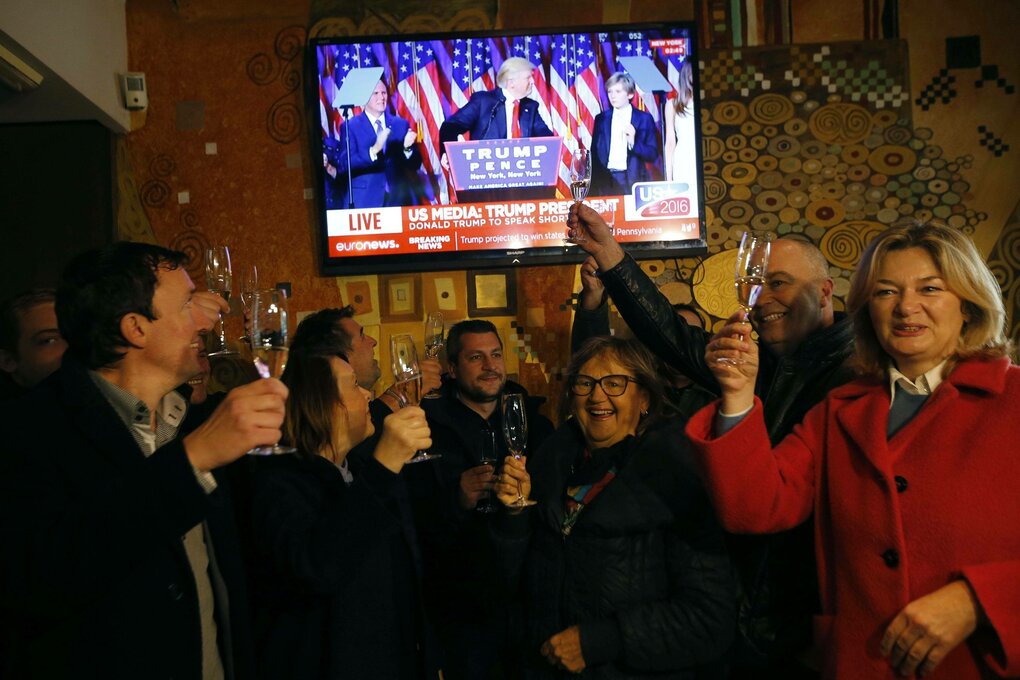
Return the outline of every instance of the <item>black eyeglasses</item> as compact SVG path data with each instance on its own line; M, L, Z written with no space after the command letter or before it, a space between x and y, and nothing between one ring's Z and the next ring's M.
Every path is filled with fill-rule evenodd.
M638 383L639 381L632 377L625 375L607 375L598 379L582 374L578 374L570 379L570 387L573 394L579 396L586 396L592 393L596 384L600 385L604 393L608 396L620 396L625 393L629 382Z

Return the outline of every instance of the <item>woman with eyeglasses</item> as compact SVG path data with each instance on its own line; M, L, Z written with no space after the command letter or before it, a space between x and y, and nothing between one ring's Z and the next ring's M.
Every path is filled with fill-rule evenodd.
M517 483L539 504L525 511L504 513L493 532L513 578L523 586L526 615L526 678L578 675L588 678L719 678L719 661L731 642L736 613L735 586L720 530L682 436L683 423L663 416L663 389L654 357L638 342L598 336L587 341L571 359L561 409L561 425L525 466L509 457L496 493L507 507L518 497Z

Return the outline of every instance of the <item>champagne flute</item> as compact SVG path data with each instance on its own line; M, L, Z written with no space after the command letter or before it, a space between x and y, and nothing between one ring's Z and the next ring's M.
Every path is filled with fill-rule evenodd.
M480 465L490 465L495 469L498 465L498 457L496 445L496 433L491 430L482 430L480 434L481 438L480 461ZM494 501L494 492L490 489L485 496L476 506L476 511L487 514L497 512L497 507Z
M232 273L229 250L227 246L214 246L206 249L205 276L208 290L221 296L224 300L229 301L232 288ZM224 323L221 315L217 322L217 326L213 333L209 356L220 356L237 354L237 352L230 349L226 344Z
M401 407L418 405L421 398L421 371L414 342L409 334L399 334L390 337L390 349L391 365L395 381L392 389L399 399ZM423 451L417 451L415 456L406 461L406 464L421 462L441 457L441 454L434 454Z
M504 394L502 398L502 424L505 441L510 454L516 459L520 460L526 447L528 434L524 398L524 394ZM536 501L524 497L521 485L518 481L518 498L508 506L516 508L524 508L536 505Z
M263 379L280 378L286 366L288 354L288 318L286 293L281 289L255 291L252 298L252 317L251 344L254 366ZM293 453L297 450L293 447L276 444L271 446L260 446L248 451L248 455L265 455Z
M251 342L249 336L250 330L249 328L251 316L251 305L254 294L258 289L258 273L257 266L253 263L244 270L244 275L241 282L240 295L244 325L244 335L241 339L243 344L247 345Z
M578 148L572 152L569 167L571 193L575 203L581 203L587 197L590 187L592 167L592 163L590 150L583 148ZM578 234L565 240L569 243L577 244L585 242L586 238L583 234Z
M765 280L770 252L771 234L767 232L751 230L743 233L739 247L735 269L735 287L738 304L744 310L745 315L749 316L759 296ZM742 358L720 357L717 362L736 366L744 362Z
M425 323L425 354L428 359L435 359L438 357L443 346L445 327L443 315L440 312L437 311L428 313ZM428 399L440 398L441 393L439 388L435 388L423 396Z

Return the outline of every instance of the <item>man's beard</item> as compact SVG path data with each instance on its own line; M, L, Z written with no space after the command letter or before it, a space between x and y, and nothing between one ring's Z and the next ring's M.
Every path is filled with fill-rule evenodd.
M471 401L477 403L485 403L497 401L504 390L506 381L504 376L500 376L501 380L498 391L494 394L489 394L471 386L466 386L458 384L458 389L462 396Z

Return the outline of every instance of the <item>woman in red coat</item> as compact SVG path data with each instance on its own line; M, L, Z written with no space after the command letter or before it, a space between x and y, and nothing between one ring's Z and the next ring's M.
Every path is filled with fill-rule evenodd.
M954 229L927 225L891 229L879 235L866 250L854 278L847 304L854 318L860 379L832 391L781 444L770 450L759 401L753 397L758 352L738 314L708 345L707 357L723 389L723 399L692 418L686 431L699 456L714 503L726 528L741 533L767 533L799 525L814 512L822 611L815 624L827 678L887 678L928 674L953 680L1020 675L1020 459L1017 438L1020 415L1020 371L1009 363L1003 303L998 285L972 243ZM736 366L718 361L726 357L744 360Z

